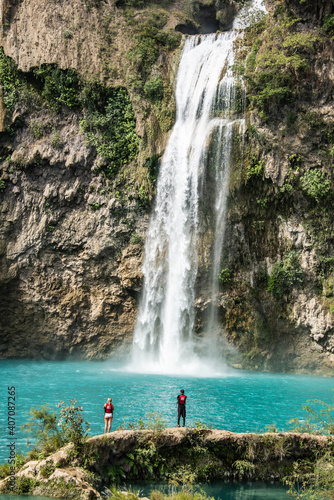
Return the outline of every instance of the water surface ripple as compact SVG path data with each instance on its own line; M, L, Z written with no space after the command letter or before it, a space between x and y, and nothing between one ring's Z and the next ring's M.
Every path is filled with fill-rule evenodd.
M330 403L333 399L334 378L248 372L234 370L215 378L191 377L128 373L110 361L101 362L19 361L7 360L0 363L0 375L2 382L0 421L1 432L0 441L0 462L7 458L7 445L9 437L7 426L7 387L16 386L16 423L17 449L25 449L26 436L18 429L27 420L25 414L31 407L47 403L56 411L55 405L61 400L68 401L74 398L83 406L86 418L91 425L90 435L102 434L104 427L102 407L109 395L114 399L115 411L112 429L114 430L123 422L135 422L149 412L156 411L162 414L169 426L176 426L176 412L175 401L180 389L184 388L187 395L187 425L194 425L197 420L215 428L238 432L264 431L267 425L275 424L281 430L290 428L287 423L293 417L305 418L305 413L302 407L308 399L317 398Z

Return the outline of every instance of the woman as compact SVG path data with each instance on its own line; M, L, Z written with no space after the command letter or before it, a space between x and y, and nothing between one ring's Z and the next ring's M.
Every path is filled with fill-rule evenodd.
M104 408L105 413L104 417L105 421L105 431L103 432L107 433L107 427L109 433L111 430L111 425L113 417L114 406L112 403L112 399L113 398L109 397L103 408Z

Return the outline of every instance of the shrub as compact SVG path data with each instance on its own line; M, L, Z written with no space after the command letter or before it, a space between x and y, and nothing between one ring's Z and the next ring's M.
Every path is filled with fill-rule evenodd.
M44 134L44 126L42 122L34 120L30 120L29 125L29 129L33 137L33 138L38 139L42 138Z
M130 239L130 243L134 244L138 244L142 243L143 239L141 235L134 233L132 233Z
M10 466L9 467L8 463L4 463L0 465L0 480L1 480L5 478L10 475L11 471Z
M64 38L67 39L72 39L73 37L73 35L71 31L69 30L65 30L64 33Z
M309 54L314 52L318 37L312 33L298 32L297 27L299 19L295 17L281 3L281 7L274 15L268 14L265 24L262 19L248 31L244 42L249 48L249 52L245 62L245 78L247 83L248 95L251 104L261 110L263 116L272 109L277 111L277 105L291 100L296 92L303 90L306 76L309 72Z
M19 76L23 74L17 70L17 67L13 60L6 56L2 47L0 47L0 84L2 85L3 99L5 105L8 110L13 111L15 106L19 99L20 90L22 89L23 85L22 79Z
M253 177L262 177L264 169L265 164L263 160L258 160L254 155L251 160L251 162L247 167L247 171L246 176L247 174L247 180L251 179Z
M5 493L9 493L13 494L14 493L18 495L22 495L31 493L34 487L37 486L37 482L33 479L29 477L22 476L20 477L16 477L15 479L14 486L13 490L9 483L8 482L3 492Z
M56 64L44 64L39 67L33 69L32 73L42 90L41 93L43 98L47 101L50 108L56 111L59 111L63 105L71 109L76 108L80 108L80 104L79 95L82 88L82 82L80 81L76 71L70 68L65 70L60 69Z
M40 473L44 478L48 478L51 476L55 469L55 466L52 460L48 460L45 465L43 465L40 469Z
M63 434L59 432L59 429L57 423L57 416L56 412L50 412L48 403L34 408L31 408L28 413L28 423L22 425L22 430L28 434L28 443L31 438L35 447L39 449L43 453L49 454L61 447L65 442Z
M56 131L53 135L51 141L51 146L55 149L60 149L62 148L64 144L62 139L61 136L60 131Z
M300 284L303 282L304 273L300 266L298 259L298 254L296 251L290 251L284 261L280 261L274 264L272 273L269 277L267 290L277 299L282 299L284 295L289 294L293 286L293 285Z
M228 269L226 268L224 269L222 269L219 275L219 278L220 282L224 284L229 282L230 281L231 281L230 273Z
M328 15L324 17L323 29L327 32L329 33L333 31L334 29L334 15Z
M290 475L283 480L289 487L288 494L293 498L300 500L332 500L334 497L334 481L333 477L334 457L332 453L328 452L318 459L313 467L306 461L295 462L293 474Z
M49 411L49 405L45 404L34 408L31 408L27 414L29 415L28 422L21 427L24 432L28 434L28 443L30 438L33 441L34 447L39 449L44 454L49 454L55 451L62 446L65 442L63 435L59 431L57 423L57 413Z
M157 77L152 79L146 82L144 86L144 93L147 98L152 101L161 101L163 97L163 82L160 76Z
M303 406L303 408L308 414L307 418L300 421L297 417L288 423L293 424L293 431L302 432L308 432L318 434L325 434L334 435L334 402L331 404L326 403L321 400L314 399L307 401L307 405Z
M160 161L160 155L158 154L154 154L154 155L150 157L145 160L144 167L148 169L148 177L150 181L154 184L156 183L159 171Z
M300 180L303 191L309 196L313 198L318 202L328 194L330 190L331 181L325 178L325 173L318 169L313 169L307 171Z
M135 132L135 118L130 99L126 89L122 88L104 88L98 84L94 84L85 90L81 97L82 101L87 107L86 117L81 122L81 129L85 132L88 143L95 146L97 153L106 160L106 165L101 167L108 177L112 177L121 167L136 157L138 152L139 139Z
M309 500L328 500L333 498L334 484L334 478L333 474L334 466L334 457L331 451L324 449L313 465L308 461L298 461L294 463L294 472L284 479L285 483L290 487L288 493L294 498ZM329 404L317 399L307 401L308 405L302 407L307 412L308 416L301 421L297 417L288 423L293 424L292 431L302 433L306 432L314 434L326 434L332 436L334 433L334 404Z
M70 400L70 405L66 405L65 401L61 401L56 405L60 410L60 416L58 425L59 425L62 431L62 434L67 442L72 442L74 446L75 450L80 449L88 436L89 425L87 421L86 423L82 414L83 409L81 406L77 406L77 400L73 399L74 400Z

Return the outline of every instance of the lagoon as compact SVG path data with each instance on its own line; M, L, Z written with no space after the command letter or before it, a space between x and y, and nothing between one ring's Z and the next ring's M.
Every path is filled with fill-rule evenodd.
M76 399L83 408L86 420L90 423L90 435L102 434L104 430L103 405L109 395L113 398L115 409L112 431L121 425L136 422L150 412L156 411L163 416L168 427L176 426L176 397L182 387L187 395L187 426L194 426L197 421L214 428L237 432L263 432L269 426L275 425L278 430L290 430L289 420L295 417L304 418L306 414L302 407L308 399L318 398L330 404L333 398L334 379L308 376L252 372L235 370L225 370L213 377L195 377L175 375L140 374L127 371L126 367L109 361L99 362L77 361L34 361L6 360L0 362L0 375L2 383L0 422L1 429L0 446L0 463L7 459L9 439L7 401L7 387L15 387L15 433L16 451L27 451L26 437L19 427L28 420L26 414L30 408L47 403L53 411L58 409L54 406L61 400L67 402L71 399Z
M286 488L280 485L276 484L253 483L249 482L241 483L223 483L222 482L209 485L202 485L201 489L216 500L289 500L289 496L286 492ZM162 485L155 485L151 484L146 486L140 485L137 487L132 487L131 490L135 492L139 491L141 496L150 494L153 489L160 489L168 494L168 489ZM38 497L27 495L14 495L0 494L0 500L49 500L45 497Z

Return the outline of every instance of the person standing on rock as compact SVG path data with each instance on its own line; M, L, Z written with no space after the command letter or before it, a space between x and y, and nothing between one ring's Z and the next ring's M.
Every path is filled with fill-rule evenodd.
M105 431L103 432L107 433L107 427L109 432L111 431L111 427L113 416L114 406L112 403L112 399L113 398L109 397L104 405L104 409L105 415L104 413L105 427Z
M182 389L177 397L178 413L178 425L176 426L180 427L180 419L182 416L183 420L183 427L185 426L186 410L186 401L187 397L184 393L184 390Z

